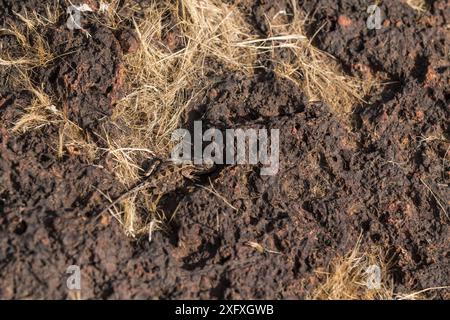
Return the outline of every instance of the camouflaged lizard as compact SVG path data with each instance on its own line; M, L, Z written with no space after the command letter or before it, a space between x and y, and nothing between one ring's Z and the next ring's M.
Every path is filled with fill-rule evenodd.
M215 165L210 163L198 165L190 164L176 164L170 161L157 160L144 177L142 181L137 184L132 188L124 193L113 201L99 213L101 215L109 210L120 202L126 199L133 194L146 189L152 189L152 193L155 195L161 195L181 187L186 179L192 180L197 176L207 174L213 172L215 169Z

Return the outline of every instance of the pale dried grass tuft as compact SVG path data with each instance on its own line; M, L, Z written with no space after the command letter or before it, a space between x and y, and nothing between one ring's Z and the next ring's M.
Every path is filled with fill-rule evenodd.
M31 93L32 97L31 104L25 108L24 107L23 113L15 123L12 128L12 132L19 133L23 133L32 130L38 129L45 126L58 123L60 120L60 113L53 104L49 96L45 93L43 88L37 88L32 85L30 80L23 74L22 75L23 80L21 82L26 90Z
M394 295L392 279L388 276L388 267L384 257L380 254L380 250L374 249L363 252L360 251L360 238L355 247L350 253L343 257L338 257L334 260L329 268L329 272L326 273L326 278L324 282L314 290L309 298L316 300L380 300L392 299ZM367 270L372 265L379 266L381 273L381 280L379 288L370 289L367 285L367 281L368 277Z
M413 9L419 12L425 12L427 8L427 5L425 0L405 0L406 4L410 6Z
M166 225L168 220L164 212L158 208L159 202L161 199L161 195L155 198L148 195L148 191L143 190L122 201L119 206L111 208L109 211L112 216L117 220L122 227L126 235L132 238L136 239L144 235L148 235L148 240L151 241L154 232L161 230L163 230ZM140 214L138 210L144 210L149 214L145 215Z
M373 247L363 252L360 251L361 237L352 251L344 256L338 257L333 261L329 267L329 271L325 273L326 277L323 283L314 289L308 298L316 300L416 300L421 300L426 299L425 293L438 290L448 290L450 287L446 286L429 288L411 293L395 293L394 290L393 280L389 273L391 267L391 262L383 252L380 247ZM381 275L379 286L371 286L368 284L370 274L369 270L374 266L380 267Z
M19 81L23 89L30 93L32 97L30 105L25 107L18 119L13 125L11 129L12 133L23 134L30 131L41 129L46 126L55 126L59 128L58 138L49 144L57 146L57 153L60 158L65 154L80 156L85 156L88 160L93 161L97 156L98 149L96 145L84 131L75 123L71 121L56 107L51 98L45 92L44 87L39 88L33 85L31 81L25 73L22 73Z
M363 82L359 78L347 75L343 72L334 57L316 48L312 43L312 39L308 39L304 30L307 19L298 11L296 2L292 1L290 14L287 10L281 11L272 18L267 18L270 29L270 34L268 38L248 41L238 44L242 46L252 46L271 53L275 71L279 75L289 79L303 89L311 102L318 101L324 101L336 114L349 114L358 103L362 103L364 94L368 92L372 84ZM288 58L280 58L281 54Z
M41 33L41 28L57 22L59 15L59 7L53 7L47 6L47 15L43 16L35 12L30 14L25 10L23 14L15 13L20 23L11 25L7 28L0 28L0 36L11 36L16 40L16 45L11 49L3 47L0 56L0 66L16 66L28 69L45 66L55 58L51 51L49 45Z
M84 156L93 161L97 155L97 148L90 138L77 124L69 120L57 106L52 97L46 93L44 84L37 85L32 82L30 75L33 70L47 65L56 58L42 34L42 29L57 22L60 15L60 9L57 1L54 6L47 5L46 15L41 15L35 12L29 13L25 10L22 14L16 13L19 22L6 28L0 29L0 35L13 37L16 43L12 46L9 45L1 51L0 60L1 74L8 75L7 82L16 92L25 91L31 94L31 101L29 105L24 107L20 116L10 128L13 133L23 134L29 131L37 130L46 126L59 126L59 137L50 144L55 146L58 156L62 157L65 153Z
M249 70L255 57L255 50L233 46L238 41L242 41L249 31L248 26L239 12L216 0L203 1L199 0L186 0L175 3L154 1L142 14L143 18L133 20L140 46L138 51L126 57L126 82L129 86L128 94L120 101L113 114L112 121L118 129L116 133L110 133L108 139L112 147L110 151L118 165L119 181L130 186L139 177L140 163L149 156L149 152L162 158L166 158L172 148L171 134L179 126L182 115L188 105L204 88L203 79L208 58L220 62L224 68ZM173 47L169 47L168 42L176 43ZM127 152L116 152L117 148Z

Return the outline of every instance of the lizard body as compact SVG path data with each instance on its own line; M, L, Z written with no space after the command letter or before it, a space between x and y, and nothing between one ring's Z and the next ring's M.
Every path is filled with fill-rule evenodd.
M214 164L195 165L191 164L176 164L170 161L164 161L158 160L144 177L143 180L111 202L108 206L101 211L100 215L108 211L120 202L140 191L150 188L153 195L162 195L183 186L185 179L194 179L195 176L211 173L216 168Z

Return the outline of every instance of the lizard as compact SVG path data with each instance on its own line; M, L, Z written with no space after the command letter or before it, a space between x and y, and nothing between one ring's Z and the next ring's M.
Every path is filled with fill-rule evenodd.
M163 194L176 189L182 185L185 179L193 180L197 176L208 174L213 172L216 167L214 163L208 163L199 165L195 165L191 163L185 164L176 164L171 161L164 161L160 159L157 159L144 176L142 180L133 187L118 197L105 207L98 215L102 215L108 211L120 202L132 195L140 191L151 188L154 193Z

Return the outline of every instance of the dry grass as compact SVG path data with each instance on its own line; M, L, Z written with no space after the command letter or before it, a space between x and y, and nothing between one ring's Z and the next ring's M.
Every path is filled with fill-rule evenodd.
M18 133L23 133L31 130L38 129L44 126L54 124L60 122L59 112L53 104L48 95L44 92L43 88L37 88L32 85L28 77L23 74L21 82L25 89L32 94L32 101L30 105L24 109L23 114L13 126L12 131Z
M167 224L168 219L163 211L158 208L158 206L161 196L154 198L147 194L145 189L132 195L121 202L120 207L114 207L109 210L109 212L118 222L122 227L126 235L135 239L146 234L148 235L148 240L151 241L152 239L153 232L164 229ZM139 213L139 209L148 213L146 216ZM113 201L107 195L103 195L111 201Z
M15 38L17 45L11 50L2 47L0 58L0 66L18 66L32 68L44 66L54 59L53 55L48 44L42 36L41 29L57 22L61 13L59 4L56 0L53 5L48 4L46 7L46 15L41 15L34 11L29 13L25 10L23 14L15 13L16 16L21 23L18 25L11 25L7 28L0 28L0 35L8 35Z
M25 24L27 28L24 33L16 26L12 26L8 29L4 28L0 29L0 35L9 35L14 37L17 41L17 45L14 49L14 54L12 54L6 50L2 50L0 58L0 66L12 67L13 66L20 66L30 68L38 67L47 65L54 58L47 43L33 25Z
M0 35L11 36L16 44L1 51L0 62L1 73L9 76L7 83L17 92L25 91L31 94L31 103L23 108L22 114L10 128L13 133L21 134L47 126L59 126L59 137L50 145L54 145L58 156L62 157L66 152L70 154L87 156L89 160L94 160L97 155L97 148L83 130L75 123L69 120L47 93L43 84L37 85L32 82L30 75L34 69L46 66L56 58L47 42L41 33L42 29L57 22L60 14L60 9L57 1L53 6L47 5L46 16L33 12L29 14L26 10L23 14L15 13L20 23L0 30Z
M15 13L21 23L16 25L11 25L7 28L0 29L0 35L11 42L1 43L0 60L0 72L7 77L7 83L18 92L23 91L28 91L32 96L31 104L25 108L23 116L13 125L12 130L14 132L22 133L26 131L39 128L54 123L55 119L56 108L51 101L45 92L43 87L38 87L32 84L29 74L35 68L44 66L54 59L53 55L48 44L42 36L39 28L51 23L51 18L43 18L36 13L30 14L26 13L22 14Z
M394 294L392 281L388 275L388 266L385 261L385 257L381 256L379 251L375 249L371 251L360 252L360 240L350 253L343 257L337 257L330 267L329 273L326 273L326 281L321 285L311 294L310 299L321 300L356 300L393 299ZM367 275L366 270L373 265L379 266L381 273L381 281L379 289L369 289L367 285Z
M21 89L29 92L32 96L31 103L22 110L22 114L19 118L13 125L11 129L13 133L21 134L47 126L57 126L59 130L58 138L49 144L56 146L56 152L60 158L66 153L73 155L82 155L92 161L97 157L98 153L96 145L91 141L89 136L75 123L69 120L55 105L52 100L45 92L43 87L37 87L33 85L27 74L21 73L20 80L16 82L20 84Z
M405 3L415 10L419 12L425 12L427 7L426 2L425 0L406 0Z
M336 114L345 114L350 112L357 103L363 102L363 96L370 88L372 84L366 84L357 78L345 75L340 68L336 60L330 55L318 49L312 45L312 39L308 39L304 29L307 18L298 11L296 2L292 0L290 13L285 10L280 12L271 18L266 17L270 28L270 38L244 42L240 45L246 46L251 45L271 53L276 73L281 76L291 80L304 90L310 101L324 101ZM281 53L285 55L287 59L280 58Z
M316 300L415 300L419 300L426 299L425 293L430 291L441 290L448 290L450 287L439 287L429 288L411 293L394 293L393 280L389 274L390 262L379 247L374 247L361 253L360 246L361 237L352 251L345 256L336 258L329 268L324 282L315 289L308 298ZM371 266L379 266L381 273L380 284L378 288L371 288L367 285L369 276L368 271Z
M253 60L254 50L235 47L233 43L240 42L249 31L242 16L236 11L216 0L211 1L185 0L172 4L168 2L155 2L143 12L144 18L133 21L140 45L138 51L126 58L126 82L129 86L129 92L115 109L112 119L119 131L107 137L111 147L110 151L116 160L119 181L127 185L134 183L139 175L140 164L150 153L163 157L167 157L171 148L171 134L180 125L180 118L191 100L202 92L206 60L213 59L220 62L225 68L238 69L249 69ZM167 41L179 44L171 48L166 45ZM114 150L124 150L126 148L126 154ZM165 23L168 16L170 21Z
M253 67L253 64L256 57L256 50L249 48L242 48L235 46L235 44L250 37L252 27L247 24L244 17L236 7L226 5L219 0L211 0L207 1L195 0L180 0L178 3L178 19L181 23L180 26L187 38L188 44L192 45L194 50L193 57L197 56L194 52L201 54L197 58L198 67L202 66L207 57L212 57L216 59L225 66L233 69L250 71ZM192 58L188 61L194 61Z
M99 4L98 8L91 8L98 12L98 17L102 16L102 19L96 19L96 23L107 27L114 30L118 29L122 26L124 22L135 14L139 13L140 9L138 4L134 1L125 1L123 4L121 0L101 0Z

